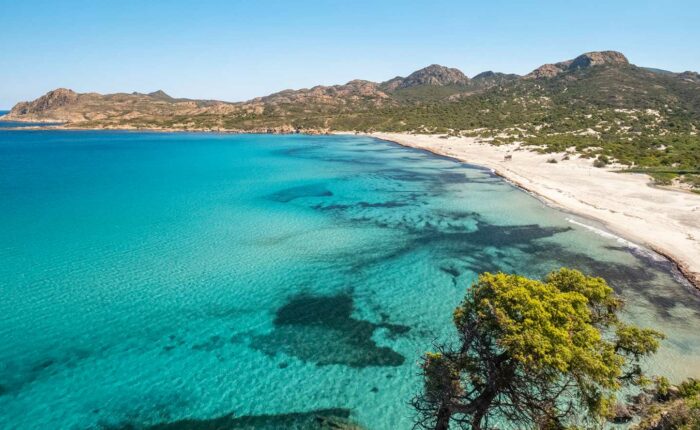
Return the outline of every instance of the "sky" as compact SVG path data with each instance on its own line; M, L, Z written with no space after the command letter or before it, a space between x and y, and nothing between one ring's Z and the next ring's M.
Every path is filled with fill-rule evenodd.
M64 0L58 1L0 0L0 109L8 109L18 101L31 100L54 88L67 87L79 92L149 92L161 89L173 96L239 101L289 88L343 83L356 78L381 81L436 63L460 69L470 76L486 70L525 74L542 64L569 59L589 50L621 50L634 64L674 71L700 70L700 0L518 1L480 0L369 1L177 0Z

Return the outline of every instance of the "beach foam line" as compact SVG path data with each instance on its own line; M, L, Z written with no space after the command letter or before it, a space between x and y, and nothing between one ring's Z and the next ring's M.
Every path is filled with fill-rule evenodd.
M652 250L630 241L610 232L584 223L568 217L565 220L573 224L584 228L600 236L610 239L612 239L624 246L629 248L636 253L657 261L666 261L667 258Z
M623 238L610 232L584 223L568 217L565 219L570 223L584 228L600 236L610 239L614 239L619 243L631 248L637 249L642 247L637 244Z
M604 230L567 217L567 221L571 223L584 228L596 234L609 239L613 239L628 248L632 253L644 258L659 262L667 262L673 265L674 269L670 273L673 278L678 282L692 290L694 285L684 273L675 261L667 256L663 255L656 251L637 244L612 233Z

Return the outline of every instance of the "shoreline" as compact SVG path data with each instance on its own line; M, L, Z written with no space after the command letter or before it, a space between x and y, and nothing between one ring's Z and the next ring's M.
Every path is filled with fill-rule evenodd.
M54 121L50 120L5 118L6 114L0 117L0 123L25 123L34 125L28 125L9 127L3 127L0 129L12 131L22 130L87 131L129 131L152 132L174 133L179 132L195 132L230 134L296 134L319 135L329 135L333 133L327 129L308 129L296 128L289 126L284 126L266 127L254 129L232 129L207 127L195 128L167 127L149 127L121 126L117 125L113 126L88 126L82 127L73 125L69 122Z
M573 157L569 160L552 163L547 161L553 158L561 158L564 154L541 154L521 148L517 145L504 145L498 146L479 142L476 138L458 137L443 138L436 135L412 135L400 133L369 133L364 135L392 142L407 147L424 150L431 153L489 169L494 173L559 210L597 222L614 235L635 244L640 245L669 260L689 283L700 293L700 195L650 186L648 176L641 174L616 173L609 169L593 168L589 160ZM505 154L512 155L513 160L505 161ZM636 207L639 201L646 203L646 207ZM550 175L556 169L560 170L559 175ZM563 176L561 170L565 166L572 168L566 168Z
M256 130L112 127L67 127L63 125L36 125L38 126L7 127L2 130L81 130L161 132L165 133L182 132L234 134L327 134L368 136L485 168L554 208L601 224L604 229L623 239L646 248L669 260L693 288L700 292L700 195L677 190L662 189L651 184L647 175L636 173L616 173L610 169L592 167L591 162L575 155L569 160L553 163L548 160L564 157L564 153L542 154L514 145L493 145L468 137L445 137L437 135L414 135L402 133L359 133L352 131L338 131L271 128ZM513 160L505 161L505 154L512 155ZM560 168L564 165L568 166L563 175ZM559 175L549 175L559 169Z

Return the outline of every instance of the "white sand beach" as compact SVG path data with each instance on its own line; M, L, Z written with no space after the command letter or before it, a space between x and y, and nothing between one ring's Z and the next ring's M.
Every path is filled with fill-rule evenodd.
M564 154L541 154L519 148L517 144L498 146L478 142L475 138L461 137L446 138L435 135L413 135L397 133L372 133L374 137L395 142L405 146L421 149L492 169L499 175L543 198L551 204L580 215L600 221L612 232L633 242L651 249L673 260L688 279L700 290L700 195L689 192L655 188L647 175L614 173L611 169L593 167L590 159L584 159L573 156L568 160L562 160ZM506 154L513 155L511 160L505 161ZM558 163L547 163L550 158L556 159Z

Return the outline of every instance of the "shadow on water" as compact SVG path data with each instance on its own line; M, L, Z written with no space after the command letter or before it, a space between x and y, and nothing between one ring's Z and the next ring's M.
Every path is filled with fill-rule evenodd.
M313 184L311 185L306 185L287 188L279 191L270 195L269 198L274 201L285 203L293 201L300 198L311 197L328 197L333 196L333 193L322 184Z
M396 260L423 248L437 254L436 270L452 278L454 286L463 289L466 285L458 282L465 274L472 280L475 273L505 271L541 278L550 270L565 266L578 269L588 274L603 277L622 296L653 313L657 317L677 324L684 318L700 318L700 297L681 288L669 288L663 276L673 276L675 269L670 262L639 255L628 248L608 245L606 249L612 253L633 254L636 263L610 261L577 251L556 242L554 236L572 231L572 227L546 226L537 224L517 225L492 225L478 213L435 208L428 204L433 198L449 197L456 184L474 184L480 186L469 192L508 192L516 189L502 186L502 180L489 172L450 162L426 166L419 163L415 165L370 167L356 176L371 180L368 190L375 198L336 195L314 198L314 191L309 191L304 202L310 209L323 212L343 223L360 227L369 226L401 231L397 241L390 243L375 244L355 255L344 253L334 256L349 271L359 271ZM333 160L357 165L356 152L337 153ZM326 160L322 151L301 151L293 155ZM363 164L377 164L371 154L361 152ZM295 196L298 191L287 189L277 194Z
M381 244L381 249L367 250L360 255L346 255L349 270L357 270L396 259L427 246L439 250L443 258L461 261L459 265L439 265L438 269L457 279L463 270L478 273L500 271L512 271L526 275L540 277L550 270L565 266L578 269L588 274L603 277L623 296L639 295L645 299L645 307L654 311L657 316L669 320L677 320L682 317L674 316L673 310L683 303L692 302L692 313L700 319L700 298L682 289L658 288L658 272L673 273L674 267L669 261L649 258L635 253L628 248L607 246L611 252L632 253L638 263L632 265L599 260L586 254L572 251L548 239L560 234L572 231L572 227L547 227L536 224L518 225L496 225L486 222L480 214L467 211L441 211L419 206L420 197L413 196L412 201L394 200L370 204L366 202L344 203L310 203L311 209L327 212L341 220L361 226L370 224L376 227L402 230L402 240L394 242L389 246L385 243ZM372 208L386 209L372 212Z
M352 317L354 305L352 296L347 294L339 294L332 296L315 296L307 294L301 294L293 297L275 312L274 329L270 334L252 337L251 347L271 355L283 353L317 365L331 365L335 364L358 368L373 366L398 366L404 363L405 357L390 348L377 345L372 338L376 330L385 329L392 336L407 334L410 327L386 322L376 323Z
M436 269L451 277L456 287L465 287L458 281L462 275L504 270L539 277L561 266L571 267L606 279L619 293L631 297L636 294L644 299L644 306L661 318L678 320L673 311L679 304L691 300L694 315L700 318L700 300L695 296L689 298L683 289L658 288L658 271L669 273L674 269L668 261L659 261L635 255L638 263L632 265L600 260L586 254L573 251L549 239L559 234L571 231L572 227L549 227L536 224L522 225L493 225L476 212L435 209L426 204L431 198L448 196L453 184L478 184L488 186L502 184L502 180L491 172L462 165L451 161L433 166L415 165L388 166L379 162L384 159L372 156L374 151L340 151L330 158L318 147L304 147L285 150L283 155L358 165L382 166L368 168L357 176L376 179L376 200L365 197L361 200L335 195L323 184L288 188L274 194L269 198L281 202L291 202L299 198L311 209L324 212L342 222L361 227L368 225L401 231L401 239L390 244L382 243L354 255L344 253L333 258L343 261L347 271L358 271L389 262L426 247L438 250ZM303 351L302 340L295 341L291 324L279 324L269 340L276 339L280 347L296 350L296 354L307 358L314 353ZM373 328L367 321L345 331L354 332L358 339L367 339ZM607 246L611 252L631 252L628 248ZM305 324L309 331L317 330L323 324ZM325 324L327 334L339 330L331 324ZM288 330L288 343L280 338ZM345 321L353 324L348 311ZM326 361L346 360L337 356ZM309 302L310 307L319 305ZM420 151L416 157L423 158ZM335 337L343 338L347 333Z
M700 319L700 295L682 288L671 288L659 286L658 272L672 273L675 269L670 261L654 259L636 254L633 250L625 249L636 258L637 264L631 265L601 261L584 254L569 251L560 246L546 246L540 245L532 246L530 250L545 259L575 268L587 273L604 278L621 296L630 298L634 295L638 295L644 298L645 307L655 312L656 316L672 321L680 322L687 319L688 315L678 316L673 314L673 310L680 305L691 310L693 316Z
M352 208L366 209L367 208L394 208L405 207L410 205L410 203L393 200L389 200L384 202L374 203L363 201L351 204L334 204L324 205L318 204L312 207L317 210L328 211L344 210Z
M471 233L445 233L416 239L408 247L418 246L427 241L439 241L439 246L446 257L463 263L465 268L475 273L491 272L503 270L507 270L529 276L541 277L550 271L564 266L580 270L587 274L602 277L623 297L632 298L636 295L644 298L645 306L662 319L680 321L688 316L674 316L673 309L692 303L692 313L700 319L700 297L681 288L659 288L658 272L670 273L674 270L672 263L634 254L630 249L624 248L618 252L632 253L638 264L624 264L611 261L602 261L583 253L573 251L548 239L557 234L567 232L571 228L545 228L534 225L524 226L501 226L485 225L480 220L478 231ZM456 267L439 267L442 271L456 276Z
M141 425L130 423L113 426L104 425L99 427L104 430L280 430L284 429L297 430L358 430L362 428L350 421L350 410L341 408L333 408L329 409L322 409L306 412L299 412L269 415L248 415L237 417L231 414L209 419L184 419L176 421L151 425Z
M13 394L21 391L27 386L35 382L50 378L54 375L69 369L73 369L81 365L82 361L94 355L94 351L76 348L56 353L49 353L43 358L33 362L5 362L0 368L4 367L5 373L8 379L0 380L0 396Z
M384 164L386 161L378 157L373 157L365 151L349 151L345 154L339 153L330 153L324 150L326 146L318 145L316 146L302 146L289 148L285 148L271 151L271 153L285 157L292 157L300 159L313 160L318 160L323 162L353 165L379 166Z
M375 250L369 250L354 256L347 255L350 267L356 270L377 264L384 264L388 261L399 258L423 247L437 248L443 258L463 258L468 257L470 261L480 262L479 267L472 267L473 271L479 272L499 270L502 260L496 256L507 254L506 250L510 248L521 250L530 247L536 247L539 240L553 237L558 234L570 231L571 227L543 227L535 224L525 225L495 225L487 223L476 213L459 213L440 214L430 213L420 217L421 223L417 225L412 218L405 217L390 223L384 220L368 219L355 219L359 223L372 223L378 226L400 229L404 232L403 241L393 242L389 248L385 242ZM442 270L454 276L456 268L441 267ZM490 253L483 252L487 249L501 249Z

